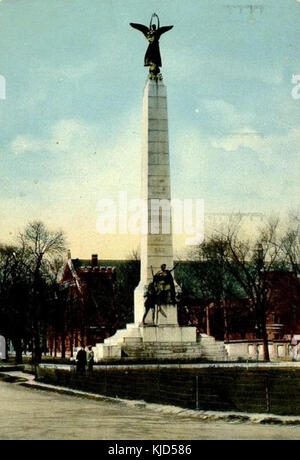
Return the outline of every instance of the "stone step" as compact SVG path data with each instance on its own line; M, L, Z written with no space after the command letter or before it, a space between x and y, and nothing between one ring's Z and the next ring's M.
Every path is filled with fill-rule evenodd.
M199 337L198 335L197 339L198 343L212 344L216 343L216 340L212 337Z
M142 338L140 337L124 337L123 340L123 344L127 345L134 344L132 345L138 344L142 344Z
M118 330L113 336L104 340L104 344L110 345L113 344L118 343L119 339L123 337L127 330L125 329L121 329L123 330Z
M142 344L144 343L134 344L126 343L122 348L128 357L137 358L153 358L157 357L163 359L177 358L182 359L187 358L202 359L206 359L213 362L220 361L227 361L227 354L224 346L215 347L211 346L208 350L201 346L201 344L180 344L176 343L172 344L160 343L152 343Z
M129 325L132 326L127 329L120 330L113 336L107 339L105 339L104 343L108 345L121 345L123 344L125 340L130 339L134 342L138 342L142 341L140 330L136 325Z
M209 352L227 352L225 347L223 346L219 346L215 345L217 346L203 346L201 347L204 351Z
M214 344L208 343L199 343L198 345L203 347L206 348L225 348L225 345L221 343L212 343Z
M145 340L144 334L148 340L152 338L150 332L156 332L157 334L153 334L153 340L159 339L156 335L161 332L162 326L156 329L140 328L136 323L131 323L126 325L126 329L118 330L115 335L105 340L103 344L97 344L95 350L96 360L115 358L121 357L121 349L127 357L137 358L153 358L168 359L172 358L179 359L187 359L191 358L198 359L206 359L210 361L227 361L228 355L223 342L217 341L213 337L202 334L197 337L197 342L191 340L196 339L196 335L188 334L184 334L177 337L175 333L175 329L168 325L167 337L163 334L161 337L163 341L149 341ZM187 328L181 328L179 333L186 332ZM182 338L190 341L185 342L181 342ZM168 338L174 342L164 340ZM176 341L179 337L181 340Z
M136 323L128 323L126 326L127 329L135 329L139 327Z
M124 336L129 337L134 337L141 338L141 333L139 328L130 328L132 329L128 329L126 335Z
M95 362L100 362L101 360L110 359L120 359L121 357L121 347L119 346L112 346L104 344L97 344L93 349Z
M211 347L202 346L204 347L200 347L207 352L214 352L225 351L227 350L223 347L215 347L209 346Z

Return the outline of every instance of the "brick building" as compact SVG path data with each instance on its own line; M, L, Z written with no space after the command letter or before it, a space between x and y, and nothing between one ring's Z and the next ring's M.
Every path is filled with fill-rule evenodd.
M214 336L219 340L231 341L242 340L250 340L259 339L259 332L257 328L255 314L254 310L251 306L251 302L247 299L225 299L218 305L208 299L193 299L187 301L187 305L183 306L179 312L179 319L182 324L191 324L198 328L199 333L207 333ZM295 274L288 272L272 272L267 274L269 280L270 300L270 308L267 312L267 324L268 336L270 340L281 340L292 336L300 334L300 280Z
M182 305L179 311L179 320L182 325L190 324L197 327L198 333L206 333L213 336L218 340L224 340L230 359L263 360L263 346L261 336L256 321L256 315L249 299L224 299L219 304L203 299L193 299ZM267 312L267 328L269 343L269 352L272 360L300 359L300 281L297 275L289 272L271 272L266 275L269 281L269 291L270 307Z
M48 340L47 347L51 355L57 356L73 356L73 349L83 345L95 345L96 343L101 342L112 333L114 332L116 325L114 298L114 286L116 279L116 269L112 266L102 266L98 259L98 255L92 255L91 260L73 259L69 250L67 259L62 271L60 283L60 310L56 317L56 323L48 332Z

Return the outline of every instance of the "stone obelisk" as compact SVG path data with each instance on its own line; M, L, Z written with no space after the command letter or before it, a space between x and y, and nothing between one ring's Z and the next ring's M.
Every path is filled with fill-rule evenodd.
M140 283L135 292L135 323L140 325L145 310L144 303L145 290L153 278L153 274L158 272L162 264L166 264L168 269L173 269L173 248L171 218L168 207L170 211L171 195L170 172L168 121L167 94L166 87L162 81L148 79L144 90L142 128L142 198L148 206L148 231L143 233L141 237L141 274ZM168 320L163 323L177 324L176 307L172 307L173 314L168 311Z

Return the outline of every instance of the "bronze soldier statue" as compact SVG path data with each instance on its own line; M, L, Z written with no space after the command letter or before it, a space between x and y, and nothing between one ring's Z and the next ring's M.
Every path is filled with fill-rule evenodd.
M172 26L168 26L160 27L160 22L158 17L154 12L151 18L150 26L148 27L144 25L135 23L130 23L131 26L136 29L141 31L145 36L149 43L149 45L145 55L144 66L149 67L149 79L162 79L162 76L160 72L160 68L162 65L162 63L159 45L159 40L162 34L168 31L174 27ZM157 25L153 23L154 18L158 19L157 20Z
M145 302L144 304L145 308L145 312L142 321L142 325L145 326L146 324L146 318L151 308L152 311L152 324L150 325L154 326L158 324L158 316L160 312L166 319L167 317L161 306L160 301L158 295L157 286L154 281L150 283L144 296L145 298ZM155 314L156 311L156 316Z
M146 325L145 321L149 311L152 310L152 322L153 326L155 322L155 317L156 297L156 292L154 284L154 282L151 282L148 287L146 292L144 296L145 298L145 302L144 304L145 308L145 312L142 321L142 325Z
M159 270L155 275L153 273L153 281L150 283L144 296L145 298L145 312L142 321L142 325L145 325L145 321L148 314L151 309L152 311L152 325L158 324L158 316L160 312L164 317L167 317L162 307L165 305L176 305L176 293L174 281L172 274L172 272L175 268L175 267L171 270L167 270L166 264L162 264L160 272ZM156 323L155 320L155 308L156 310Z
M154 281L156 289L158 300L158 305L175 305L176 301L175 286L173 277L171 272L175 269L175 267L171 270L167 270L166 264L163 264L160 271L155 274Z

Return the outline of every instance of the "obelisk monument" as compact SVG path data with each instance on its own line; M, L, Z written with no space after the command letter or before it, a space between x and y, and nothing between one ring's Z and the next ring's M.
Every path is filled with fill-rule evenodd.
M171 221L169 212L171 201L170 167L169 148L168 121L167 96L166 87L161 80L149 79L144 89L142 131L142 198L148 205L148 232L141 235L141 276L140 283L135 292L135 324L141 323L144 312L144 294L155 273L159 271L163 263L169 268L173 268L173 245ZM176 321L174 317L170 320ZM176 309L174 306L174 314Z
M135 324L140 324L144 314L145 293L154 276L161 268L164 263L171 270L173 266L173 249L171 215L171 195L168 123L167 92L160 71L162 64L159 45L159 40L162 34L170 30L173 26L160 27L159 17L154 13L151 18L149 28L141 24L131 23L131 26L144 34L149 43L144 60L144 65L149 67L149 78L144 89L142 127L142 199L147 205L147 232L142 232L141 243L141 274L140 283L135 292ZM177 324L176 307L166 313L168 323ZM153 24L156 18L158 24Z
M167 92L160 73L161 61L159 46L159 39L162 34L172 28L172 26L160 27L158 16L153 13L149 27L131 22L132 27L141 31L147 38L149 45L145 56L144 65L149 67L149 76L144 90L142 128L142 198L146 208L146 230L142 224L141 249L141 273L140 282L134 293L134 323L127 324L125 329L117 330L115 334L94 347L96 361L127 358L142 359L167 359L198 358L209 355L203 344L207 341L214 358L219 359L221 355L216 353L212 337L197 336L196 328L192 326L180 326L178 322L174 280L171 272L174 266L171 215L171 196ZM152 24L155 17L158 24Z

